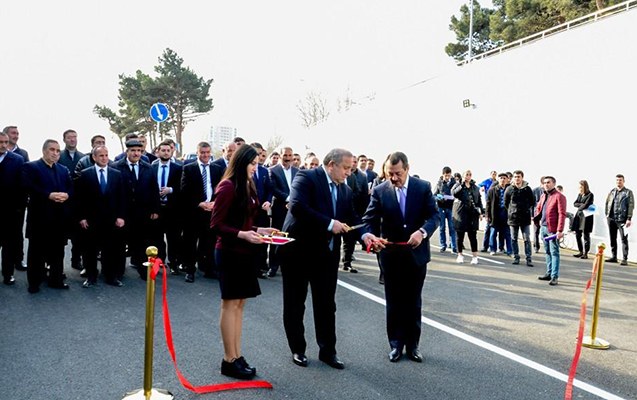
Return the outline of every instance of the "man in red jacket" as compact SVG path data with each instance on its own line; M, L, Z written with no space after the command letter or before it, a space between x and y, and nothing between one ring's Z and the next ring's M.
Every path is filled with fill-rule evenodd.
M545 176L542 182L544 191L541 196L536 208L534 220L539 221L540 229L540 237L543 239L553 235L557 235L553 240L544 240L547 269L545 275L537 277L538 279L548 281L552 287L558 284L560 258L559 247L559 240L564 236L563 231L565 226L566 210L566 199L564 195L556 190L556 182L554 177L550 176Z

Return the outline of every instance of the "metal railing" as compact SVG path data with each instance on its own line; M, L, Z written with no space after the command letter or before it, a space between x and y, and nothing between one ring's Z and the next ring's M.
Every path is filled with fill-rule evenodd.
M610 16L627 11L633 8L637 7L637 0L630 0L605 8L584 16L568 21L564 23L514 41L472 57L456 64L460 66L467 64L473 61L493 56L545 38L552 35L591 23Z

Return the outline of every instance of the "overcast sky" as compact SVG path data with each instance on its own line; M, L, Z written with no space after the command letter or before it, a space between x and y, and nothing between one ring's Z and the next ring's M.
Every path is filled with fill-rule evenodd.
M169 47L176 51L198 75L214 79L211 93L215 106L211 113L190 124L185 131L186 151L207 135L211 125L233 126L245 139L265 142L275 133L287 139L303 131L295 104L309 91L321 92L335 109L337 97L343 97L347 90L354 99L399 89L455 67L452 59L444 53L444 45L455 38L448 28L450 16L457 13L464 0L336 1L181 1L53 1L3 1L3 33L0 39L0 125L18 125L21 133L20 144L36 157L40 155L39 147L45 138L59 138L66 128L78 130L81 150L88 150L89 137L96 133L110 134L107 123L91 113L95 104L117 108L118 74L134 74L137 68L150 74L164 48ZM113 138L109 143L119 151L119 145Z

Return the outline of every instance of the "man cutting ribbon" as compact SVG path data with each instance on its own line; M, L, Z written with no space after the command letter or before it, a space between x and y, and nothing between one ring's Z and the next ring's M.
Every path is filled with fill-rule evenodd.
M409 176L409 166L407 156L401 152L396 152L389 155L383 167L387 180L373 189L369 206L363 217L362 237L366 246L380 252L379 261L384 270L387 325L388 338L391 349L389 356L390 362L397 362L402 356L405 347L408 359L422 363L423 357L418 348L421 330L421 311L422 303L421 294L430 257L429 239L438 227L439 222L438 211L429 182Z

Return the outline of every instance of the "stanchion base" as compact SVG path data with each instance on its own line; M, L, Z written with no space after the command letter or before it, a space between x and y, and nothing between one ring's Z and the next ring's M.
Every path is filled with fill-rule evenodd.
M139 389L132 392L127 393L123 399L124 400L150 400L148 399L157 400L171 400L175 397L169 391L162 389L156 389L152 388L150 393L150 397L147 398L144 393L144 389Z
M587 336L583 338L582 346L589 348L598 349L609 349L610 347L610 343L602 339L598 338L596 338L593 340L591 336Z

